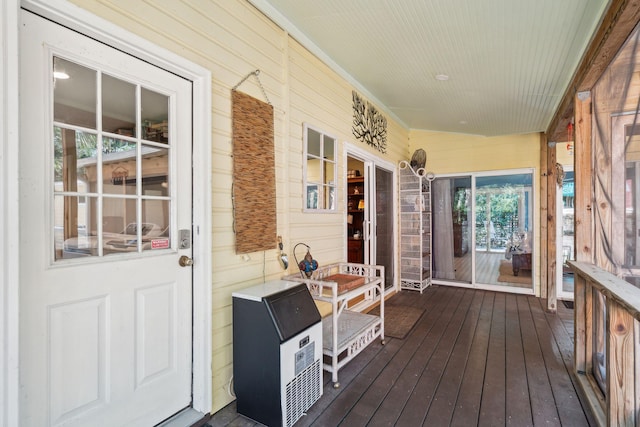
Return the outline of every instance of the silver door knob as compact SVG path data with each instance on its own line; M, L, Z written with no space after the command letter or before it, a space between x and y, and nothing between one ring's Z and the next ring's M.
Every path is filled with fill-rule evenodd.
M187 256L184 255L179 258L179 265L183 267L193 266L193 259Z

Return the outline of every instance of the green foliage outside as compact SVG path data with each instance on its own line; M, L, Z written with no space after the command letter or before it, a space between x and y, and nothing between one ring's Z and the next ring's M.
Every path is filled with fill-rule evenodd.
M490 240L491 247L495 249L505 249L513 234L518 232L518 209L520 193L517 188L510 186L505 186L500 188L496 187L490 188L485 187L477 191L476 196L476 245L482 247L487 247L487 236ZM489 213L492 226L487 221L487 217Z

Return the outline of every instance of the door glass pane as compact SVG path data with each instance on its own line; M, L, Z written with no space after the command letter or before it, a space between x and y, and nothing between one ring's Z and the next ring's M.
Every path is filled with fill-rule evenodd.
M96 129L96 84L97 75L96 71L58 57L53 57L54 95L54 121L70 125L74 125L92 129Z
M432 183L433 231L433 279L453 280L458 282L471 283L472 277L472 259L469 245L471 221L471 177L436 178Z
M96 198L85 196L71 196L55 195L54 200L54 228L55 260L97 255L97 242L96 237L97 233L95 217L96 213L95 206ZM85 184L80 181L79 186L80 191L84 191Z
M131 225L135 226L137 217L136 202L135 198L111 197L105 197L103 200L103 224L108 223L110 227L109 231L103 228L103 232L120 233L124 233L126 228Z
M475 201L475 243L476 267L476 283L486 284L533 289L532 271L533 253L533 202L532 173L521 174L486 176L476 178Z
M137 162L136 143L114 138L103 138L103 192L110 194L123 194L136 195L136 166Z
M394 252L393 237L394 233L393 200L393 174L376 166L375 189L376 204L375 221L375 235L376 255L375 264L385 266L385 288L393 287L394 283ZM431 255L429 250L429 254L422 254L426 256Z
M143 251L148 250L165 249L169 247L169 221L170 205L168 200L144 200L142 203L142 224L143 222L142 247Z
M142 148L143 157L142 168L142 194L156 196L169 196L169 184L168 180L169 172L169 150L165 148L154 147L143 145Z
M95 169L97 151L97 135L84 132L54 127L54 191L59 192L74 192L79 191L79 182L84 183L83 192L89 192L96 180Z
M143 138L150 141L165 143L169 143L169 97L144 88L141 91L142 105L141 110L143 129Z
M132 84L103 73L102 78L102 125L103 131L134 137L136 136L135 126L136 122L136 86Z
M103 199L103 242L102 241L104 255L115 254L126 252L133 252L137 251L137 241L136 200L132 198L109 197ZM109 224L109 231L104 225Z

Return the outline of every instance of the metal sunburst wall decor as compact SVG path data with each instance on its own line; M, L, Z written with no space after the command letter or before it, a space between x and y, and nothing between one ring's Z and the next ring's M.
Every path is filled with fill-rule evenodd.
M352 91L353 105L353 122L352 131L354 136L360 140L375 148L382 153L386 153L387 135L387 119L368 101L366 101L355 92L357 91Z

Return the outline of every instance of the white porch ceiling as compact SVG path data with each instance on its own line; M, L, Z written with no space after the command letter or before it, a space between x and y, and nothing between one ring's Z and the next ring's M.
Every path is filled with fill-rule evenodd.
M257 7L323 59L332 63L371 100L410 128L491 136L535 132L546 130L583 53L606 8L608 0L249 0ZM446 81L435 80L439 74L450 76Z

